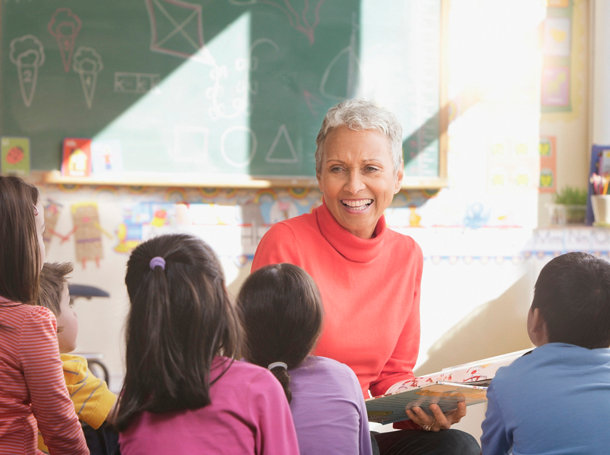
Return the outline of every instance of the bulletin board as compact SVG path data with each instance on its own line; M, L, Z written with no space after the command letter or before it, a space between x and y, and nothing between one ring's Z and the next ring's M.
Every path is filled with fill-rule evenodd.
M67 138L91 138L91 179L129 180L139 175L179 184L194 180L201 186L226 179L237 186L254 178L300 182L315 182L315 138L327 108L354 95L373 99L397 113L404 129L405 186L442 187L446 177L444 134L443 22L444 0L394 0L380 4L375 0L218 0L214 1L194 0L3 0L0 6L0 137L27 138L32 170L60 171L63 141Z

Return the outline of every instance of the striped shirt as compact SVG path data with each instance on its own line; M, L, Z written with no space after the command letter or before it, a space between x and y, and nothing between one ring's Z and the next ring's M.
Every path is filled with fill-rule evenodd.
M85 423L97 430L106 420L116 401L116 397L114 393L109 390L106 382L98 378L89 370L87 359L79 355L67 354L61 354L61 359L63 363L64 377L71 398L80 421ZM40 434L39 435L38 447L43 453L48 454L49 452Z
M39 429L52 453L78 455L89 453L82 430L66 388L58 347L55 318L49 309L42 307L9 302L0 297L0 455L29 454L41 453L37 451L37 430Z

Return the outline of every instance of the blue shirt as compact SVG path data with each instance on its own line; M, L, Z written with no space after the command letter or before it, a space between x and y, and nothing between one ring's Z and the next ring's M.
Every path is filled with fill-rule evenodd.
M510 365L499 369L487 392L488 406L485 419L482 425L483 432L481 442L483 455L507 454L511 452L515 455L532 454L542 455L553 454L606 455L610 453L610 348L590 349L563 343L549 343L535 349L529 354L519 358Z

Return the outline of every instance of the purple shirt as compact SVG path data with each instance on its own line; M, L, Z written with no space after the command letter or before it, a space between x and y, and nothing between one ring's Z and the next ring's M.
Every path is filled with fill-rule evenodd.
M298 455L298 445L289 406L281 385L268 370L242 361L234 361L228 370L210 389L212 403L202 408L157 414L145 412L135 418L126 431L120 434L120 448L122 455L175 454L206 453L228 455ZM218 368L220 360L215 358L211 378L217 377L226 364Z
M297 368L289 371L291 379L290 386L292 393L292 401L290 405L298 438L300 454L305 455L331 454L336 455L368 455L372 453L371 442L365 405L360 386L355 374L347 365L325 357L310 356Z

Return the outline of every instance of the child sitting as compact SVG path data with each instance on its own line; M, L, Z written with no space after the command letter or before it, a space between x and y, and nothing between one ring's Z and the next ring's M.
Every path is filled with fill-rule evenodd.
M298 445L289 406L281 387L270 372L257 366L233 359L239 352L239 325L226 290L221 265L211 248L201 240L190 235L172 234L150 239L134 249L128 261L125 280L130 302L130 309L126 326L126 374L118 405L116 423L120 431L121 455L146 454L182 454L289 455L298 454Z
M298 438L300 455L334 454L357 455L367 455L371 453L371 442L364 400L356 375L348 366L328 358L309 355L315 344L321 331L323 315L323 307L317 286L306 271L295 265L284 263L266 266L251 274L241 287L237 300L237 305L246 336L245 345L245 358L252 363L269 368L283 386L290 404Z
M513 362L510 366L499 369L488 390L488 406L481 439L483 454L575 454L600 455L609 453L610 437L608 426L610 419L610 313L610 263L586 253L574 252L556 257L543 267L536 282L533 300L528 316L527 328L530 339L537 348Z
M53 454L82 455L89 454L85 439L64 381L56 331L56 321L51 311L36 305L39 288L39 279L45 256L43 239L44 227L44 208L37 188L26 183L18 177L0 176L0 237L2 244L0 251L0 454L37 454L37 430L41 432Z
M66 384L79 419L84 424L84 431L87 442L92 455L103 454L113 454L118 444L118 435L108 426L104 425L112 411L116 400L115 394L110 391L104 381L94 376L88 367L87 360L82 356L66 354L75 349L78 330L78 324L76 315L73 309L66 278L73 270L72 265L68 263L45 263L41 272L38 304L52 310L57 320L57 336ZM47 454L48 450L39 436L39 449Z

